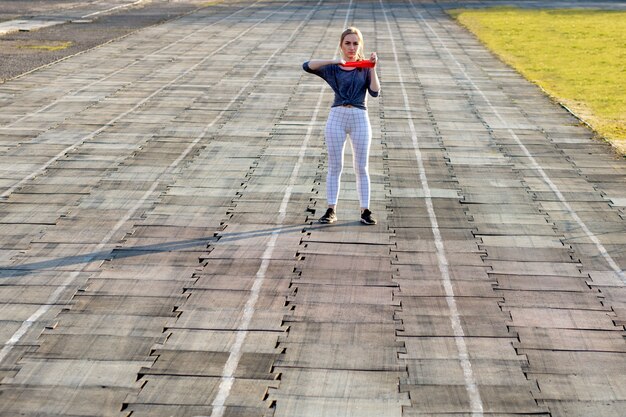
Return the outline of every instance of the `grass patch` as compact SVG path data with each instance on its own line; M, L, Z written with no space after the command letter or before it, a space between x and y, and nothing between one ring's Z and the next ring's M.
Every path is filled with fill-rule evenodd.
M49 52L62 50L68 48L72 46L73 42L50 42L52 43L40 44L31 44L21 45L17 48L25 49L29 49L45 51Z
M505 7L477 10L451 10L450 14L473 33L505 62L513 67L526 78L536 84L583 119L596 131L626 154L626 12L574 9L536 10Z

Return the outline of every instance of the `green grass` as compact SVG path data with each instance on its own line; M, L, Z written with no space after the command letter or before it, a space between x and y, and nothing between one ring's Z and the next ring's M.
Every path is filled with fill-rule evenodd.
M572 110L602 136L610 141L626 154L626 12L575 9L543 10L530 10L508 7L477 10L453 10L448 12L474 34L505 62L513 67L526 78L538 85L554 98Z

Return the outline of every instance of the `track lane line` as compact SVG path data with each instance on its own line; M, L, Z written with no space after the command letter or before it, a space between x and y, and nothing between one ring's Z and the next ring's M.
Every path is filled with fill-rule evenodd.
M427 177L422 155L417 136L417 132L413 121L411 108L400 66L397 50L388 16L384 6L383 0L379 0L382 12L384 16L392 47L396 70L404 102L404 109L408 117L408 121L418 169L421 186L423 191L435 244L438 267L440 271L446 296L445 297L450 314L450 319L459 356L460 364L463 371L465 387L469 397L472 417L483 417L483 404L476 379L473 372L465 339L466 335L463 330L452 284L448 265L449 265L432 200L432 196Z
M146 1L147 0L136 0L135 2L128 4L124 4L112 7L108 9L95 12L87 14L88 15L81 16L81 19L87 18L110 12L118 9L125 8L129 8L137 5Z
M292 171L288 185L283 197L279 211L277 229L273 231L262 256L262 262L255 276L250 295L246 303L242 317L237 327L237 333L235 341L231 347L229 357L224 367L217 395L212 403L212 412L210 417L223 417L226 408L225 403L229 395L235 380L234 375L242 355L242 350L260 293L261 288L265 279L265 275L271 261L274 249L287 213L287 207L308 147L309 142L322 104L326 86L322 85L312 118L298 154L298 159ZM323 0L319 0L315 7L297 28L296 32L286 41L287 45L321 4ZM353 0L350 0L343 27L346 27L352 7ZM337 48L335 53L336 57L339 48Z

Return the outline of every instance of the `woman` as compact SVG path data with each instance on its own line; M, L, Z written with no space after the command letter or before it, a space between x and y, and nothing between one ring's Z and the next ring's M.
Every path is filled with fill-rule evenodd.
M346 137L349 134L354 156L354 166L361 211L360 222L369 225L377 224L369 209L370 191L370 180L368 170L369 151L372 133L366 106L366 92L375 97L379 95L380 85L375 68L360 68L343 66L347 62L364 61L363 48L364 44L361 32L356 28L350 27L341 34L340 47L342 58L330 60L315 59L304 63L303 69L324 79L334 91L335 96L326 125L325 138L328 151L327 196L328 208L325 214L318 220L322 223L333 223L337 221L336 208L340 186L340 179L343 167L343 159ZM378 59L374 51L369 59L374 65Z

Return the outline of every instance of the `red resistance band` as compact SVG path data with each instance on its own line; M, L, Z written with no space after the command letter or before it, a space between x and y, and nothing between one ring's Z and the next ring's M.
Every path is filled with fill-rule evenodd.
M346 63L342 65L346 67L367 68L374 68L376 64L368 60L361 60L363 61L358 61L346 62Z

